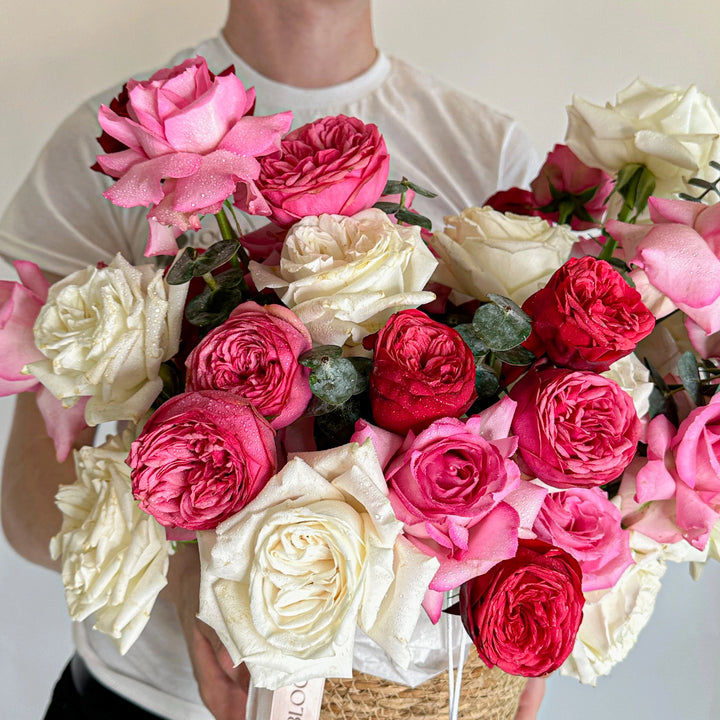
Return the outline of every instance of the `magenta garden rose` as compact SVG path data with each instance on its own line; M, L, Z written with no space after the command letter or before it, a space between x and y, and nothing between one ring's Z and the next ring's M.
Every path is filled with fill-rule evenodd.
M426 427L434 420L449 416L459 417L468 409L476 397L475 384L475 361L470 349L457 331L431 319L421 311L410 309L395 314L377 335L373 366L370 378L370 396L374 420L379 426L397 433L404 433L411 429L416 432Z
M152 515L164 526L194 531L214 528L252 500L276 471L277 461L273 429L248 400L217 390L204 390L175 396L166 402L154 413L132 445L128 460L132 473L132 489L141 509Z
M279 157L269 156L261 159L262 171L256 183L270 207L272 220L282 226L292 225L303 217L325 214L353 215L373 205L382 195L389 174L389 156L382 136L374 124L366 124L357 118L340 115L321 118L289 133L282 141L282 153Z
M260 414L268 418L272 427L278 429L289 425L303 413L312 395L308 379L310 370L298 362L298 356L312 348L312 341L308 331L292 311L281 305L261 306L253 302L246 302L236 308L225 323L209 332L189 355L186 362L188 391L211 389L224 390L251 401Z
M547 285L529 297L522 308L533 320L533 334L552 361L557 365L580 370L607 371L612 363L633 352L638 342L651 333L655 323L653 315L642 302L639 292L628 285L622 276L608 263L588 256L580 259L572 258L554 273Z
M518 403L511 430L519 439L518 458L521 468L548 484L558 488L598 486L619 478L634 457L641 430L640 422L630 396L615 382L596 373L546 367L532 369L510 390L510 396Z
M582 570L582 586L584 591L602 590L614 586L626 568L633 563L629 543L629 532L621 527L621 512L608 498L607 494L599 488L569 488L565 490L548 494L538 515L533 528L538 538L570 553L579 563Z
M584 598L581 587L581 570L574 558L563 550L537 540L522 540L519 545L516 556L500 563L488 572L465 583L460 590L460 612L463 623L481 658L490 667L497 666L509 674L533 677L544 675L560 667L572 651L583 615Z
M215 76L210 72L204 59L196 56L173 68L160 70L147 81L127 82L127 100L118 113L106 106L100 108L99 122L105 133L119 141L127 149L98 156L98 163L104 172L119 180L104 193L110 201L122 207L150 206L151 237L146 254L175 253L177 249L172 238L160 232L158 226L171 226L180 232L200 229L199 215L218 212L228 197L242 198L242 208L254 214L268 214L269 208L258 192L254 182L260 172L258 157L278 152L281 137L290 127L292 114L288 112L266 117L253 117L254 91L245 89L241 81L231 72Z

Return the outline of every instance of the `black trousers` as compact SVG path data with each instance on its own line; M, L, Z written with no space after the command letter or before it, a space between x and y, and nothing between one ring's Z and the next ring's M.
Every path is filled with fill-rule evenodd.
M143 709L118 695L97 681L90 673L80 657L76 654L65 668L54 689L44 720L163 720L162 718Z

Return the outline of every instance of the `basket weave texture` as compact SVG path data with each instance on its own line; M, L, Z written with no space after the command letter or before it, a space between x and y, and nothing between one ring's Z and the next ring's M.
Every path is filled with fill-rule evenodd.
M409 718L416 720L446 720L448 716L448 675L446 671L413 689L361 673L355 673L352 679L326 679L320 720L364 720L372 718L394 720ZM513 720L527 678L511 676L498 668L488 669L471 648L464 668L462 690L459 707L459 718L466 720Z

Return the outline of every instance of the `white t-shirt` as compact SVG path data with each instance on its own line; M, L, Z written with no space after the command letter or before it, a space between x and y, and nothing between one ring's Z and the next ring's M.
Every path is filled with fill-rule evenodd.
M347 114L378 125L391 155L391 179L406 178L438 193L438 199L415 198L414 207L441 228L443 217L484 201L498 189L526 185L538 169L538 158L528 138L512 119L454 90L401 61L380 54L367 72L346 83L323 89L299 89L266 79L235 55L221 36L177 55L172 65L197 54L205 57L211 70L218 72L232 64L247 87L256 87L256 116L292 109L295 127L326 115ZM110 262L118 251L135 264L141 263L147 238L146 208L118 209L101 196L109 178L89 170L100 150L95 140L99 132L97 113L100 103L108 103L120 88L114 88L82 104L56 131L0 221L0 253L6 257L31 260L49 272L64 275L99 261ZM142 636L123 658L106 635L91 630L91 621L75 625L75 640L79 651L95 676L103 683L152 712L172 720L213 720L200 701L182 634L173 607L160 599ZM419 640L416 672L406 676L412 685L442 669L443 653L433 652ZM356 654L358 669L395 679L391 666L366 649ZM425 626L424 637L440 650L443 634ZM265 224L266 219L246 219L247 228ZM218 234L210 218L204 233ZM213 238L203 238L203 246Z

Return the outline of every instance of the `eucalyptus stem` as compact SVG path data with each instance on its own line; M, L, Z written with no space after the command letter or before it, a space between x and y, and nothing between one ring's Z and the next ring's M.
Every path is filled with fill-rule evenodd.
M206 283L210 288L213 291L217 289L217 284L214 277L213 277L212 273L208 272L202 276Z
M220 231L221 237L225 240L232 240L236 242L238 247L237 254L241 265L244 271L248 273L250 259L241 243L239 242L238 235L232 227L223 208L221 208L215 215Z

